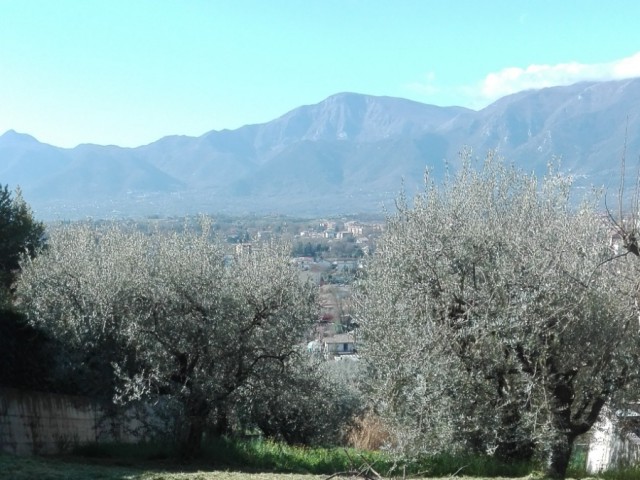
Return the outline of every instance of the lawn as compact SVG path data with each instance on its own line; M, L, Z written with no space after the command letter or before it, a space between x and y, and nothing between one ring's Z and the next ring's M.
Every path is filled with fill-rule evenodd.
M380 472L386 479L403 478L403 467L386 453L337 448L297 447L271 441L255 440L246 441L221 438L206 442L198 459L185 464L175 453L175 445L151 442L135 444L111 443L79 445L65 456L40 457L0 454L0 479L24 480L28 479L61 480L99 479L110 480L176 480L180 479L201 480L324 480L338 472L370 468ZM484 480L505 478L518 479L543 479L537 472L541 469L531 464L501 463L488 456L457 456L442 454L406 464L406 479L447 478ZM637 480L640 476L638 470L624 472L612 472L605 475L606 480ZM576 456L571 472L574 478L586 478L581 457ZM346 475L335 479L364 478Z
M235 471L210 471L206 469L187 467L182 471L174 465L167 467L162 467L162 462L158 462L158 466L152 466L148 463L143 467L102 462L98 463L86 463L88 459L66 458L55 458L21 457L9 455L0 455L0 479L23 480L78 480L91 479L114 480L325 480L329 475L317 475L270 473L251 473ZM501 477L459 477L455 478L471 480L496 480ZM532 479L541 477L534 476L518 477L520 479ZM427 477L406 476L412 479L423 478ZM341 479L353 478L345 476Z
M326 475L316 475L261 473L250 473L219 471L204 471L189 467L182 471L177 471L177 467L164 468L161 464L156 468L147 464L143 467L136 467L102 463L83 463L77 459L44 458L34 457L23 457L7 455L0 455L0 479L23 480L80 480L91 479L114 480L237 480L318 480L326 478Z

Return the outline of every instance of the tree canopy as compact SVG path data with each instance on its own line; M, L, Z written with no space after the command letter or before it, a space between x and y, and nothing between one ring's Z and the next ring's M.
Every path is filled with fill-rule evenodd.
M6 292L9 288L19 267L19 261L22 254L34 255L36 251L44 245L44 225L34 219L31 210L23 198L19 189L14 196L6 185L0 188L0 286Z
M551 477L564 477L574 440L591 428L606 404L637 387L639 343L636 283L622 280L621 273L637 267L624 256L616 258L610 247L611 231L597 210L597 195L588 195L582 203L574 202L571 179L551 169L541 181L491 156L477 169L468 157L456 175L449 176L441 186L428 182L424 193L416 197L412 206L401 197L397 213L389 218L387 229L358 286L358 316L364 340L361 351L372 372L371 380L377 407L394 431L398 446L409 453L431 453L456 448L495 453L507 458L527 458L536 453L546 456Z
M40 387L47 382L50 364L46 362L48 352L48 340L44 334L28 324L23 315L13 310L11 286L19 269L19 261L22 255L34 256L44 245L44 225L34 219L32 212L24 200L19 189L13 194L6 185L0 187L0 364L8 367L0 370L0 384L15 387Z
M123 230L116 226L100 229L85 225L64 226L52 231L48 250L36 258L25 261L17 287L18 302L32 321L76 348L76 368L96 368L103 371L97 380L112 379L117 398L123 401L161 397L179 406L189 426L182 442L186 454L196 453L209 418L224 417L226 406L243 390L255 387L289 370L316 316L315 287L301 281L289 257L289 246L274 242L266 243L249 253L233 256L226 254L223 244L210 238L209 225L205 219L199 232L189 231L170 234L148 234Z

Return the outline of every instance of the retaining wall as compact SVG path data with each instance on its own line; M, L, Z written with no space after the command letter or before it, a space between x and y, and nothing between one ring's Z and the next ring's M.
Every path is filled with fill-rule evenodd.
M123 415L115 416L106 414L106 409L96 402L86 397L33 392L0 387L0 451L21 455L28 454L43 454L64 452L79 444L110 440L127 441L136 441L138 437L131 433L139 422Z

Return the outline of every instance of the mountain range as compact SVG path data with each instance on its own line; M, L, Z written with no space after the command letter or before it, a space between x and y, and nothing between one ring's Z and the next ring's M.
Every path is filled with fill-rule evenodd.
M552 159L561 157L561 169L572 173L585 185L617 186L623 149L631 159L640 153L640 78L620 81L592 82L522 92L504 97L479 111L458 107L437 107L399 98L340 93L314 105L301 106L265 124L249 125L233 130L211 131L199 137L168 136L150 144L134 148L85 144L69 149L41 143L29 135L9 131L0 136L0 183L20 188L40 219L70 219L91 216L100 218L153 215L180 215L198 213L324 215L367 212L380 213L404 189L408 195L421 190L426 167L436 179L455 167L461 150L470 148L479 159L492 149L522 168L542 174Z

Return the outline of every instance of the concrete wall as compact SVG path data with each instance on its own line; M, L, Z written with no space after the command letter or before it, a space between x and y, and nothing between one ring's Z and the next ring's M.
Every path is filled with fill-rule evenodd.
M85 397L23 391L9 388L0 388L0 451L16 454L34 454L59 453L70 449L79 444L101 441L117 440L122 441L134 441L138 438L131 433L140 422L126 418L126 415L114 416L106 415L106 411L98 404Z

